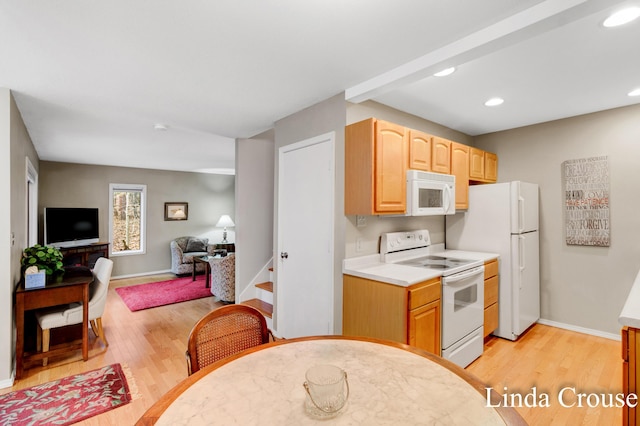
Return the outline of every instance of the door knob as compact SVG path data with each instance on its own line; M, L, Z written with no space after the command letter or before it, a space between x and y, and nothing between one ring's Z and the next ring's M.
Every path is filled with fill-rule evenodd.
M286 252L281 252L280 257L283 259L287 259L288 257L288 253Z

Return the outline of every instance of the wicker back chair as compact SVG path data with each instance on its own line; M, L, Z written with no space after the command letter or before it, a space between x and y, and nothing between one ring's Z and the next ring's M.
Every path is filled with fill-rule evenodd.
M226 305L210 312L199 320L194 326L189 336L186 355L189 376L202 368L219 360L249 348L269 342L271 332L267 327L265 318L257 309L244 305Z

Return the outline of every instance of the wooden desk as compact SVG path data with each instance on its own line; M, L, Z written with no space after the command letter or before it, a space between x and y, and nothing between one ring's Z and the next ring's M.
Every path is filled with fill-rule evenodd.
M72 350L82 349L83 360L88 360L88 322L89 285L93 280L93 275L90 269L86 267L70 267L65 269L65 273L55 278L48 276L46 286L38 289L25 289L23 280L19 284L15 293L16 337L16 379L21 379L26 361L38 360ZM24 327L25 311L65 304L80 301L83 305L83 327L81 344L72 344L51 350L46 353L24 353L24 342L25 332Z
M213 423L250 425L267 424L315 424L319 421L310 417L304 411L305 392L303 385L306 369L318 364L333 364L347 371L350 390L349 398L344 408L328 422L332 425L353 424L371 425L380 424L442 424L525 425L524 419L512 408L496 406L501 399L497 391L492 393L492 407L487 407L485 385L460 367L425 351L399 343L363 338L349 338L342 336L323 336L281 340L248 350L217 362L188 377L160 399L138 420L137 425L204 425Z

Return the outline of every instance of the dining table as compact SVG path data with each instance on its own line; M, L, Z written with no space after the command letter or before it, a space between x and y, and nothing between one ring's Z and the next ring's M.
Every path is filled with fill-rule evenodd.
M301 425L322 423L336 425L527 425L514 408L500 406L501 395L497 392L487 392L487 386L460 367L442 358L420 349L400 343L376 339L332 335L282 339L252 348L209 365L182 381L150 407L138 421L136 425ZM329 418L317 417L306 408L307 394L304 386L305 374L310 367L328 364L338 367L346 372L348 384L348 399L343 408Z

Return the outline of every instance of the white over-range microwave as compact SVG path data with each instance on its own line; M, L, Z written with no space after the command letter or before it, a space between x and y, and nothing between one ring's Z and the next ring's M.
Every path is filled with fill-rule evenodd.
M442 174L415 170L407 170L407 216L447 215L451 214L455 214L455 176L446 174Z

